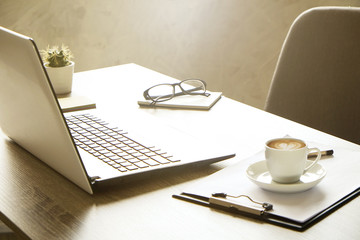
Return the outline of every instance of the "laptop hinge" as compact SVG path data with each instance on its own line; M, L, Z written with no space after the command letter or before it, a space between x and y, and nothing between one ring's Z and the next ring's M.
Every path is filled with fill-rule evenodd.
M93 176L89 178L91 179L90 180L91 184L95 184L96 180L101 178L98 176Z

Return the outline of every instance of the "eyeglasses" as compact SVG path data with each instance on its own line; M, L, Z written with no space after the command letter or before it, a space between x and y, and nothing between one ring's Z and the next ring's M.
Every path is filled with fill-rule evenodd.
M154 105L157 102L162 102L167 101L177 96L186 95L202 95L207 97L211 95L206 92L206 82L202 80L198 79L186 79L179 83L169 84L159 84L152 87L144 91L143 95L146 100L151 100ZM178 85L181 91L176 91Z

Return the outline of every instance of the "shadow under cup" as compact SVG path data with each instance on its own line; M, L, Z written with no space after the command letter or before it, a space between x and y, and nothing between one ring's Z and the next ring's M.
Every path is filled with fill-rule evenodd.
M321 154L319 149L315 148L308 148L307 144L303 141L299 139L291 138L279 138L277 139L273 139L266 142L265 151L265 155L267 167L271 176L273 180L279 183L293 183L299 181L300 177L308 170L313 167L320 158ZM307 157L309 153L314 151L318 153L318 155L314 162L307 167L306 164Z

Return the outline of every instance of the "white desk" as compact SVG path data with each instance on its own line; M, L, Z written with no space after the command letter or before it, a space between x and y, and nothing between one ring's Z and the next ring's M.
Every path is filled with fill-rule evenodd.
M224 97L209 111L158 109L138 108L137 101L146 88L158 83L173 81L173 79L134 64L113 67L84 72L75 74L74 91L80 94L89 96L97 102L98 109L112 109L141 123L141 116L151 116L166 124L172 125L232 148L238 154L235 158L201 169L184 172L177 176L163 174L157 178L109 188L97 193L93 196L89 195L64 178L22 149L2 136L0 143L0 203L1 219L11 227L19 236L35 239L209 239L308 239L360 239L360 198L355 199L306 231L301 233L235 215L225 214L171 198L172 194L181 192L184 187L207 175L253 154L262 149L265 140L287 134L310 141L322 142L360 151L360 146L345 141L270 114Z

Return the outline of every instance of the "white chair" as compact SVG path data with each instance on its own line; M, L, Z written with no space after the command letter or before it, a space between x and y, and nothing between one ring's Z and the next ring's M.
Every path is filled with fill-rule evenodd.
M264 110L356 143L360 144L360 8L344 7L317 7L306 11L297 18L292 25L284 42L273 77Z

